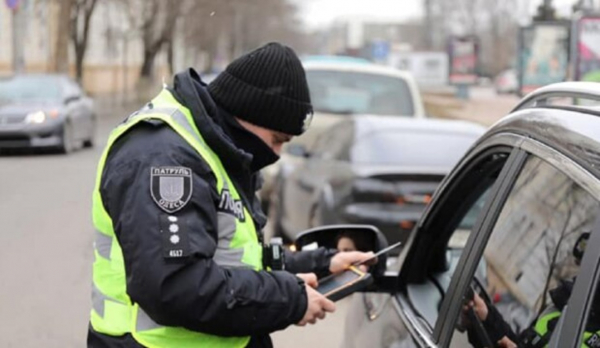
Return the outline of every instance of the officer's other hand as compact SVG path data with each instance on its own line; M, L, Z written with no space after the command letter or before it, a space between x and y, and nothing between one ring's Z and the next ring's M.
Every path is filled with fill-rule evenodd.
M366 260L374 256L373 252L367 252L351 251L349 252L340 252L333 256L330 263L330 272L336 274L344 271L349 268L352 264ZM376 263L378 259L374 259L370 261L365 265L361 265L359 268L364 271L368 269L367 265L372 265Z
M313 288L317 288L318 286L318 282L316 274L312 273L298 273L300 274L296 274L296 276L302 279L305 283L306 284Z
M331 313L335 311L335 304L324 296L311 287L305 283L308 303L307 309L304 316L301 321L295 324L299 326L304 326L307 324L315 324L317 320L324 319L327 312Z

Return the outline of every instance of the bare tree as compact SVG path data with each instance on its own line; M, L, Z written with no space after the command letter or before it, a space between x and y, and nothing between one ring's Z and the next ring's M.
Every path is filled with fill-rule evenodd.
M82 83L83 73L83 64L87 48L90 26L90 21L98 0L68 0L74 3L71 7L70 31L75 53L76 75L78 82Z
M70 28L69 28L72 10L75 0L55 0L59 8L58 19L58 26L56 34L56 39L54 43L54 57L50 69L55 72L62 73L69 73L69 38Z
M173 39L173 33L176 21L182 1L156 0L146 0L141 3L141 14L142 18L141 29L144 51L144 57L140 73L140 77L145 78L152 78L155 58L164 46L170 44Z
M424 24L429 25L426 29L430 36L428 40L432 45L428 48L441 50L445 49L445 45L448 35L476 35L480 41L480 67L483 72L495 74L511 65L513 58L516 53L516 47L519 18L523 15L520 11L523 0L424 0L426 7L426 15L424 19Z
M207 54L209 68L213 63L219 55L225 55L228 60L270 41L279 41L298 49L304 49L307 35L301 29L302 25L296 16L299 11L293 3L287 0L230 0L226 1L212 0L196 0L189 11L183 11L184 29L183 37L187 49Z

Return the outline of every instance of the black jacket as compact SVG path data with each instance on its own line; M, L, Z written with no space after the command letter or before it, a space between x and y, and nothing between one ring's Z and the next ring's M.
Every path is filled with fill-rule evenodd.
M127 281L127 293L134 302L138 303L153 320L162 325L183 327L191 330L222 336L252 336L250 347L272 347L268 334L298 322L302 318L307 306L304 283L292 273L316 272L322 275L328 272L331 253L323 249L287 255L286 271L258 272L247 269L228 269L218 266L212 259L216 249L218 235L217 212L220 197L216 189L216 180L208 165L199 154L168 126L160 122L143 122L124 134L113 146L108 156L101 180L101 192L104 206L112 219L116 235L123 252ZM258 188L258 174L250 170L251 155L236 147L222 125L217 109L196 72L191 69L177 75L171 90L179 101L191 110L197 127L210 148L218 155L235 185L258 230L263 228L266 221L255 192ZM192 197L181 210L171 214L177 217L180 228L179 233L186 252L183 257L167 258L165 252L170 247L159 231L167 216L151 196L151 167L189 167L192 171ZM97 333L90 327L87 347L140 347L129 335L116 338Z

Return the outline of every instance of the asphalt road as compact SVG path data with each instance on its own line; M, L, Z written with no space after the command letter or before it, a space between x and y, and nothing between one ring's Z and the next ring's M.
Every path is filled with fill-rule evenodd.
M0 347L84 347L90 307L90 296L93 231L91 223L91 199L97 162L102 148L97 146L90 150L82 150L67 156L56 154L16 154L0 156L0 283ZM102 117L98 133L98 141L104 143L110 127L117 119Z
M6 348L11 347L85 347L89 311L91 303L90 298L93 232L91 220L91 199L98 160L110 129L132 110L123 109L100 116L97 146L90 150L81 150L67 156L56 154L21 154L0 155L0 347ZM319 324L303 328L296 327L274 334L276 347L290 348L311 347L337 347L343 325L344 306L341 302L338 311Z

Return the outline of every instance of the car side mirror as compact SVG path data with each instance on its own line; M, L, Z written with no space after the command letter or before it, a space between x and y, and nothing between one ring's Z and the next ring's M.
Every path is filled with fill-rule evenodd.
M286 152L291 155L298 157L303 157L307 158L310 157L310 154L306 148L303 144L299 144L291 143L287 146Z
M299 233L294 243L296 250L313 250L322 247L329 249L336 249L339 251L350 251L354 250L366 252L371 251L376 252L385 248L389 245L385 236L375 226L367 225L328 225L307 230ZM378 262L370 268L370 272L375 276L383 276L386 270L387 256L385 254L378 256Z

